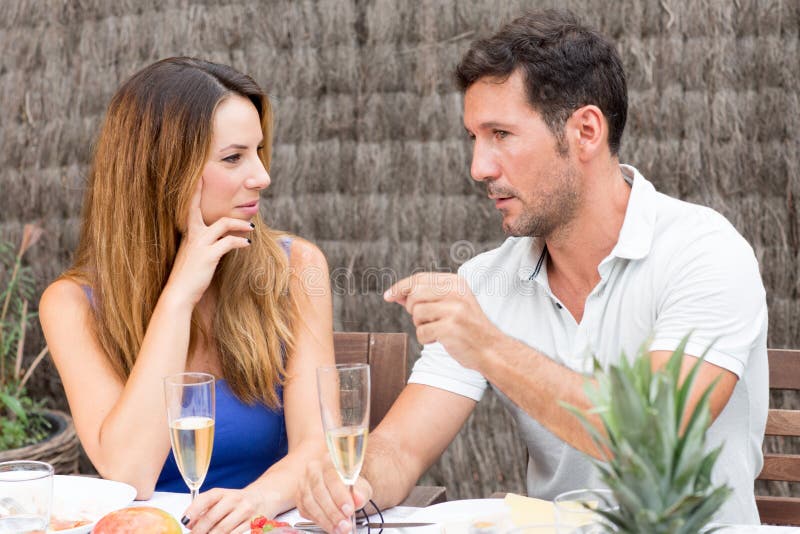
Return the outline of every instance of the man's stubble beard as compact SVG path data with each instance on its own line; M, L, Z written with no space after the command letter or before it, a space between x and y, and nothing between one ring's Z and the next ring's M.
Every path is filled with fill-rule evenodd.
M581 201L578 174L571 165L567 163L550 181L556 184L553 190L544 197L534 201L517 196L517 200L523 205L517 220L510 224L503 222L503 230L508 235L518 237L540 237L547 240L563 232L574 218Z

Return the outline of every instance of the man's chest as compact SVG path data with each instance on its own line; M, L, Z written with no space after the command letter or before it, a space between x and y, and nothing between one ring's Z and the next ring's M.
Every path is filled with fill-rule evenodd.
M579 321L566 305L546 286L533 281L509 289L507 294L482 294L477 297L491 321L505 333L544 353L556 361L578 371L591 373L594 356L604 364L617 361L623 351L630 357L635 355L641 345L653 334L658 314L660 295L657 284L648 273L635 269L621 269L600 282L584 299Z

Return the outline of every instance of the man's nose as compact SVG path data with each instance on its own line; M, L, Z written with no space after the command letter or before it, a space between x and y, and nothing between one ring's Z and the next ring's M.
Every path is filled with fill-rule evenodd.
M496 161L490 150L482 146L482 142L475 140L473 146L473 150L471 166L470 170L472 178L477 181L482 182L491 179L496 179L499 175L499 166Z

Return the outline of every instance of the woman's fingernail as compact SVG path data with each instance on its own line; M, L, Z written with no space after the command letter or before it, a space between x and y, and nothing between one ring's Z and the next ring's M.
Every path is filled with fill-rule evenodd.
M349 504L344 504L342 507L342 513L346 516L350 517L353 513L353 507L348 503Z
M252 243L252 240L249 238L247 238L247 240L248 244Z
M351 528L351 526L350 522L346 520L341 520L337 526L337 528L338 532L345 533L350 532Z
M190 521L189 517L184 515L181 519L180 521L184 526L188 525L188 524Z
M255 228L255 224L251 222L250 225L251 229L254 229Z

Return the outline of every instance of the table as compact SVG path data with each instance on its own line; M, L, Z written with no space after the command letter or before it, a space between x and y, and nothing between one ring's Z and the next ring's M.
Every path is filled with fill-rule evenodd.
M189 495L185 494L162 492L155 492L152 498L147 501L135 501L131 506L139 506L144 505L153 506L163 509L177 518L181 517L183 512L189 504ZM799 529L791 527L761 526L727 526L717 532L725 534L782 534L797 533ZM383 511L385 521L401 521L416 512L419 508L404 506L399 506ZM278 517L279 520L287 521L291 524L301 519L297 510L292 510ZM419 529L408 529L403 531L393 530L391 532L410 534Z

